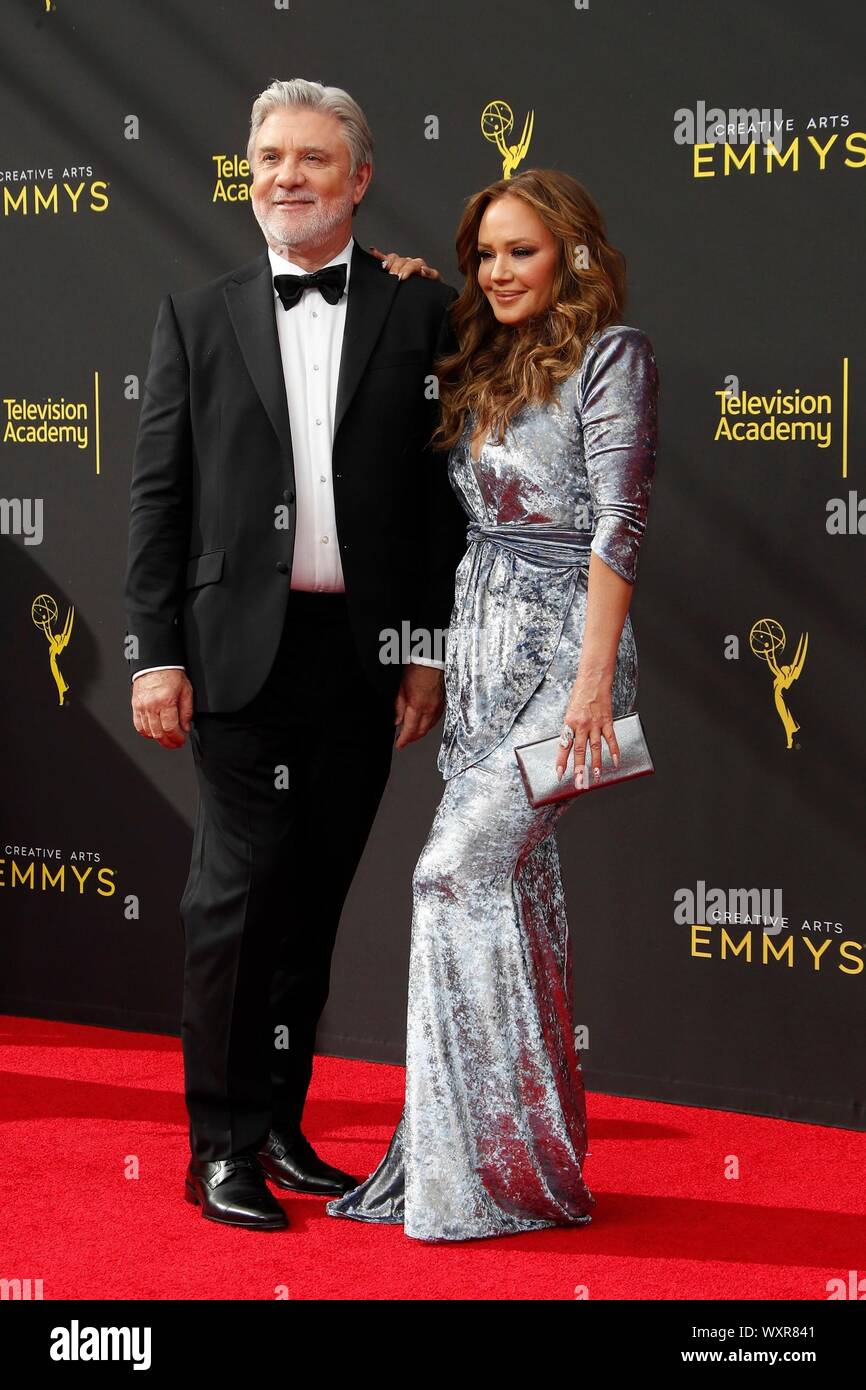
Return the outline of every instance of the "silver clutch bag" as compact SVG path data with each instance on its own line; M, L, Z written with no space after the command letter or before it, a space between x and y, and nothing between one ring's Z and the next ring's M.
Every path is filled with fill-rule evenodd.
M609 748L603 736L601 742L601 778L597 784L592 779L591 748L587 742L585 762L586 772L585 786L579 788L574 785L573 754L569 749L569 763L561 782L557 781L556 762L561 747L559 734L514 749L529 803L534 808L569 799L588 791L653 773L654 768L638 712L633 712L613 720L614 732L619 749L620 759L619 767L614 767Z

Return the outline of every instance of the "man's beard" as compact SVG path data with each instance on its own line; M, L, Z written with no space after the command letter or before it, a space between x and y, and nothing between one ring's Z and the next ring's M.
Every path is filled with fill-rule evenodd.
M325 204L319 201L310 202L300 199L306 209L304 213L281 214L269 206L261 216L254 202L253 211L260 228L267 237L288 251L295 247L307 249L325 242L333 230L351 214L355 204L350 191L343 198L332 200ZM295 218L304 225L295 225Z

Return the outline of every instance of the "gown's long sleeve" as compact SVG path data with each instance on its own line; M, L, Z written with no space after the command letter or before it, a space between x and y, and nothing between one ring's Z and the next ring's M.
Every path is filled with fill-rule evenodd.
M604 331L588 350L578 378L576 407L583 434L584 458L595 523L591 549L626 581L635 584L638 554L646 526L648 506L656 463L658 370L650 340L636 327L617 325Z

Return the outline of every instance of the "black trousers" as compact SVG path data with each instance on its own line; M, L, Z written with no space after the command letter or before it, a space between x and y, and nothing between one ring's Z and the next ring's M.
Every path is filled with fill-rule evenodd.
M265 686L246 707L230 714L196 714L190 738L200 793L189 876L180 906L185 943L182 1038L191 1152L199 1160L218 1160L258 1143L272 1127L294 1133L299 1129L312 1070L316 1028L328 995L331 959L342 908L371 829L389 774L395 734L393 700L374 690L360 667L347 619L345 595L291 591L280 647Z

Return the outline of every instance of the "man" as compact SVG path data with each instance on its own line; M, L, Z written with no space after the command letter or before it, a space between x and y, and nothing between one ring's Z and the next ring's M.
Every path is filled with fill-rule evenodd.
M259 1229L285 1228L288 1219L266 1184L333 1198L359 1182L318 1157L301 1129L318 1021L328 994L331 958L339 917L388 777L397 722L397 749L423 736L438 721L445 701L441 661L386 664L383 632L447 629L453 600L454 573L465 545L465 519L448 481L444 457L427 447L439 407L425 384L437 356L453 347L447 312L457 293L426 267L411 279L388 273L352 237L352 219L372 177L372 138L361 108L341 89L297 79L272 83L253 104L249 146L253 210L268 247L252 261L200 288L164 297L157 314L133 468L126 596L132 655L134 727L168 749L191 743L200 795L190 870L180 909L186 943L182 1035L191 1152L185 1194L211 1220Z

